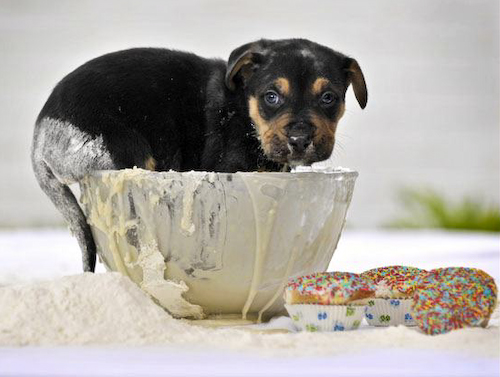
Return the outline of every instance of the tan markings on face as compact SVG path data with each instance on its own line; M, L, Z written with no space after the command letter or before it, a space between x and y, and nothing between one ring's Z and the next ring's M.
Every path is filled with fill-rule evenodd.
M153 157L149 157L145 162L145 169L149 170L154 171L156 167L156 162L154 158Z
M289 113L284 113L271 121L268 121L262 118L259 111L258 100L252 96L249 99L249 115L256 127L263 150L267 154L271 154L272 141L275 136L286 144L287 140L284 128L288 125L291 117Z
M314 144L325 143L330 144L332 148L335 140L335 134L338 123L345 111L345 104L341 103L336 117L334 120L328 119L324 117L317 114L312 114L311 119L312 122L316 128L316 131L313 140Z
M339 107L339 109L336 118L336 122L338 122L343 116L345 112L345 104L346 103L342 102Z
M274 81L275 84L283 95L287 97L290 93L290 84L288 79L281 77L280 77Z
M319 95L327 86L329 82L329 80L323 77L318 77L314 82L311 88L311 92L315 95Z

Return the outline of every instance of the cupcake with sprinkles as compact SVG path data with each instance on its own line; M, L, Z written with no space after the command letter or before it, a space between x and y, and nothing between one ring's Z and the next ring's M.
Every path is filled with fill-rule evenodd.
M364 307L368 299L374 298L376 286L369 281L354 273L344 272L322 272L290 279L284 293L285 306L295 324L300 330L311 331L344 331L358 328L364 315Z
M416 326L412 312L413 296L419 279L427 273L426 271L418 268L407 266L389 266L376 268L363 272L361 276L376 285L375 298L368 300L365 310L365 317L368 323L373 326L395 326L399 325L412 326Z
M486 327L490 317L497 304L497 287L493 278L482 270L473 268L452 267L432 270L418 281L414 295L413 312L415 316L415 320L420 329L426 333L432 335L443 334L459 328L478 326Z

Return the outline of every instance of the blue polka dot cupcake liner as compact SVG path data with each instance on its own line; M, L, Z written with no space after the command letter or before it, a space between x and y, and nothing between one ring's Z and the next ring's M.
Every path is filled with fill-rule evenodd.
M295 325L299 330L311 332L340 331L344 331L356 329L360 326L364 315L364 306L357 305L325 305L303 304L295 304L293 305L285 305L288 312Z
M365 313L364 314L365 318L369 325L374 326L396 326L400 325L409 326L416 326L411 309L413 301L412 299L395 299L376 298L368 300L368 302L364 309Z

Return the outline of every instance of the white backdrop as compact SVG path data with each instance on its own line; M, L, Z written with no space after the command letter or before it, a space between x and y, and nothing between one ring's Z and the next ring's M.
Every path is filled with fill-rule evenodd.
M367 79L369 94L368 107L363 111L358 108L351 91L347 99L347 112L338 131L339 142L331 163L356 169L360 174L348 220L350 226L367 227L379 225L397 214L396 192L400 186L431 186L456 199L469 193L494 202L499 202L499 7L498 1L490 0L340 1L255 0L246 2L197 0L171 1L89 1L35 1L1 0L0 5L0 218L0 226L61 225L62 219L39 189L31 171L29 149L34 120L56 82L86 60L107 52L137 46L160 46L191 51L206 57L227 57L233 48L260 37L272 38L303 37L322 43L358 59Z

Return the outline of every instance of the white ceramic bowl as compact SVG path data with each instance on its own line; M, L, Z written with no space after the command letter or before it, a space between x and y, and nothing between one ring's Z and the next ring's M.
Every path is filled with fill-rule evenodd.
M101 171L87 177L80 183L82 195L81 200L97 244L99 257L108 269L122 272L144 288L146 279L152 280L154 275L170 280L185 282L189 290L183 295L190 303L200 305L206 314L239 314L243 316L270 316L283 311L282 292L288 278L319 271L326 270L338 242L352 195L357 172L346 170L325 172L261 173L151 172L139 169ZM162 258L155 257L156 267L146 266L144 259L161 254Z

